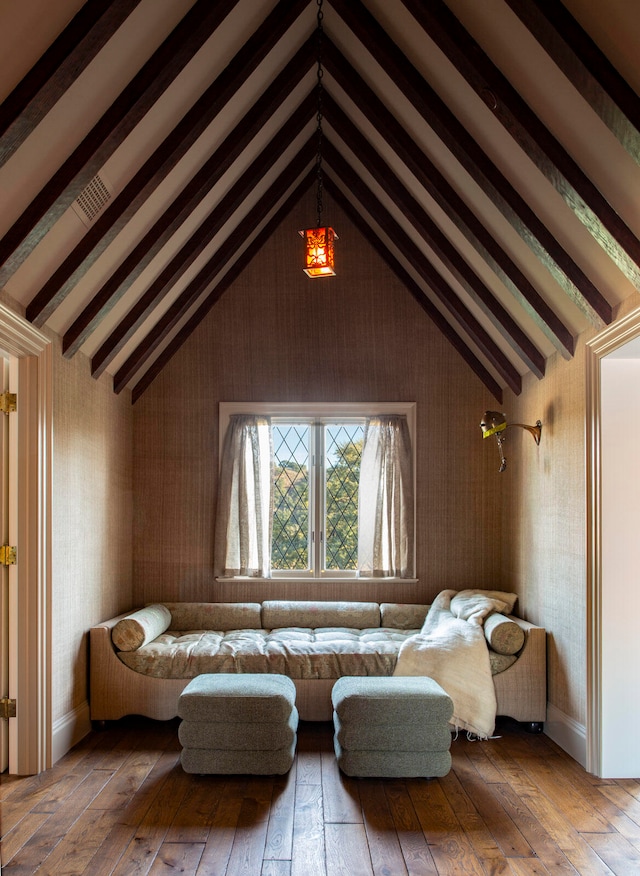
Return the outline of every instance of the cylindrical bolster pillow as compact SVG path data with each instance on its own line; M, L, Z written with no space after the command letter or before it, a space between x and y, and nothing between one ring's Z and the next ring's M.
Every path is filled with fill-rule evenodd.
M485 638L492 650L502 655L514 655L523 647L525 639L525 632L518 624L501 614L495 613L486 618L484 625Z
M156 638L168 629L172 618L171 613L165 605L159 604L153 604L132 613L119 621L112 630L112 642L120 651L134 651Z

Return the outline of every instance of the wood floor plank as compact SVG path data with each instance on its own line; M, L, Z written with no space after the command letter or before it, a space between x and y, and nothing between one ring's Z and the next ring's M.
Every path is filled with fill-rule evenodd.
M263 864L260 876L291 876L291 860L286 860L266 859Z
M165 837L165 843L206 843L212 826L216 810L220 802L226 794L228 783L226 776L194 776L190 787L188 805L182 806L178 809Z
M204 843L169 843L165 842L160 848L149 871L149 876L171 876L171 874L180 873L186 876L195 876L204 850Z
M326 861L326 870L327 876L373 876L374 872L371 861L365 830L363 824L342 824L330 823L325 825Z
M480 812L490 831L506 857L531 857L535 854L530 844L507 811L488 785L483 781L465 753L453 757L453 771L478 812Z
M408 872L398 837L396 833L394 820L385 793L383 781L371 781L360 783L359 797L361 804L366 836L374 874L393 874L393 876L405 876Z
M264 854L265 860L291 860L292 852L296 786L296 769L295 764L289 773L282 777L278 777L274 783Z
M147 873L165 838L167 831L189 790L191 778L176 764L163 785L162 792L157 794L142 821L136 829L133 836L113 872L117 876L140 876Z
M86 809L65 836L63 842L59 842L37 872L54 876L82 876L88 872L89 864L98 848L117 820L117 813Z
M616 784L625 789L630 795L635 797L636 799L640 800L640 780L630 779L620 779L615 781L615 785Z
M236 779L226 783L224 796L220 799L216 808L208 838L204 848L196 876L225 876L244 799L246 781Z
M409 785L409 792L440 876L459 876L471 874L475 876L484 876L482 866L453 810L449 804L438 780L417 780Z
M268 825L270 804L273 790L273 778L258 781L254 780L248 784L247 793L240 811L227 871L235 876L254 876L262 870Z
M56 847L68 834L77 820L82 814L110 776L106 771L97 771L90 774L76 790L67 803L48 816L24 846L14 855L9 865L5 868L7 872L20 873L35 873Z
M125 759L119 768L114 772L113 777L92 803L92 808L104 810L109 809L119 810L125 807L141 786L161 756L161 752L147 751L133 752L131 757Z
M385 794L393 820L400 847L409 876L437 876L437 870L426 839L404 781L400 780L395 780L391 782L385 782Z
M528 743L520 738L516 737L506 742L505 749L524 765L524 770L539 789L548 796L552 795L556 804L562 808L564 816L578 832L606 832L612 829L588 801L587 796L590 789L588 782L579 782L574 775L567 775L556 765L551 765L549 759L532 753Z
M616 833L593 834L585 833L584 837L599 858L606 864L610 871L618 876L627 876L631 874L640 872L640 852L622 836Z
M575 868L568 860L563 852L558 848L553 839L543 826L510 785L504 783L488 786L489 790L497 799L514 822L540 861L554 874L565 874L565 876L575 876L576 872Z
M535 858L508 858L508 863L514 876L553 876L554 871L547 869L541 861Z
M3 874L66 876L130 876L179 872L196 876L466 876L607 876L640 872L640 780L601 780L589 775L548 737L524 733L521 727L504 725L496 738L477 744L462 736L452 742L452 772L439 779L378 779L345 777L338 769L332 745L332 723L300 723L298 749L292 770L285 776L193 776L182 771L176 723L130 717L88 737L53 768L36 777L13 778L2 785L1 804Z
M2 841L1 846L2 856L1 860L5 865L12 860L19 851L37 833L49 816L47 813L35 813L27 812L19 819L17 823L2 836ZM5 815L3 806L2 817L2 828L5 829Z
M324 815L325 822L346 823L362 823L363 818L358 789L359 784L356 779L345 775L341 772L333 752L323 752L321 756L321 768L323 795Z
M291 876L326 876L322 788L321 784L314 784L296 782L296 804L295 808Z
M440 779L440 785L448 802L456 816L483 868L491 876L509 876L511 868L505 859L505 855L497 843L489 826L491 822L490 812L485 809L477 809L453 770L448 775Z

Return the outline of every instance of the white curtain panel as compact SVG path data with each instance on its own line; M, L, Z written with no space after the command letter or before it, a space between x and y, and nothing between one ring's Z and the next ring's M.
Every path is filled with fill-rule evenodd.
M273 495L272 487L273 479L272 473L273 457L270 418L251 415L234 415L230 419L224 443L219 482L215 545L215 572L220 577L246 576L270 578L271 568L270 559L271 549Z
M414 507L412 457L409 429L405 416L381 415L369 419L366 430L361 463L359 490L358 561L360 575L375 577L414 577Z

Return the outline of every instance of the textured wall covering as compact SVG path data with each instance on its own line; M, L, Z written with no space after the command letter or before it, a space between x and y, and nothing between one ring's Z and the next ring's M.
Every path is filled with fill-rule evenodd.
M88 360L81 353L69 362L61 356L59 339L55 339L54 366L53 518L52 671L53 721L86 703L88 672L87 629L93 624L129 608L132 602L131 578L132 460L132 415L129 392L118 397L113 394L110 379L95 381L91 378Z
M580 725L585 721L586 673L586 532L585 385L584 342L581 338L574 360L567 362L556 356L548 364L545 379L527 381L520 399L508 397L503 408L512 422L534 423L538 418L544 423L540 447L523 430L509 429L505 447L508 469L500 475L502 492L503 571L502 585L513 584L520 597L521 610L530 621L544 625L548 632L548 700Z
M262 251L213 309L203 323L134 406L134 541L134 593L136 603L158 600L205 600L247 597L249 590L217 585L211 575L218 451L218 402L223 401L417 401L417 571L420 585L392 592L380 586L361 590L361 598L428 600L442 588L480 585L493 577L500 565L498 532L491 515L487 516L489 453L484 454L478 425L482 410L495 404L480 382L342 213L325 205L325 214L339 232L338 277L311 282L301 271L302 252L297 230L316 214L312 195L307 210L300 209L276 231L269 253ZM279 595L336 598L335 589L315 583L313 590L293 588L254 593L258 598Z

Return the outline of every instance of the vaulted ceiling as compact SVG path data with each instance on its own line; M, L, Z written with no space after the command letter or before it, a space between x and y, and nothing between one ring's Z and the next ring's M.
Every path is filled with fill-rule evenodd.
M323 187L378 249L389 266L499 401L505 386L519 394L526 373L542 378L551 355L574 356L576 338L585 328L610 324L620 303L640 289L640 71L637 66L640 5L623 0L566 0L410 0L326 0L321 8ZM316 182L318 4L313 0L101 0L3 0L0 17L0 283L36 326L48 326L62 337L64 356L88 355L94 377L110 373L116 393L130 387L135 401L268 238L262 229L276 227Z

